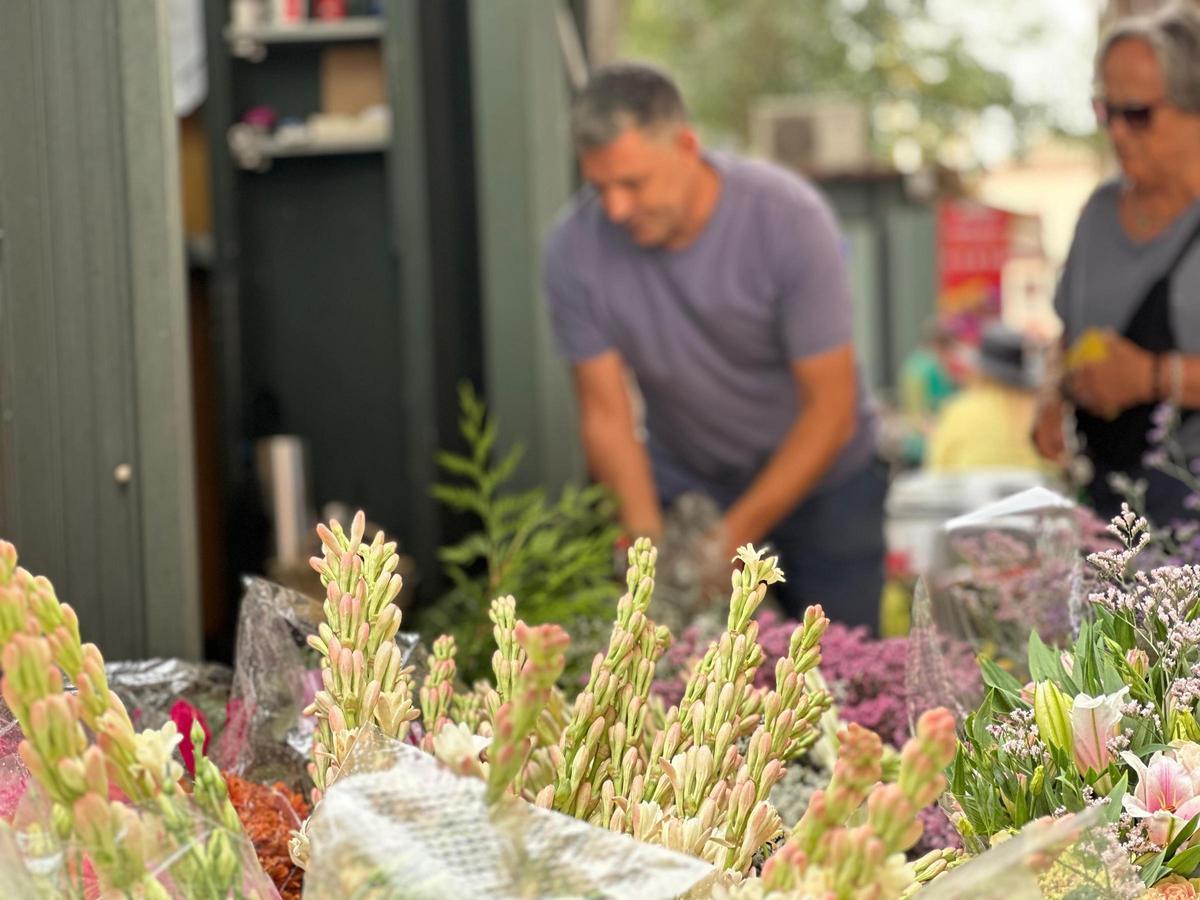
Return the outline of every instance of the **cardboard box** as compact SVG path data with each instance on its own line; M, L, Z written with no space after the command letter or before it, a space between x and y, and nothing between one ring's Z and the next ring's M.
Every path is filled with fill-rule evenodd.
M322 111L328 114L356 116L369 107L388 103L381 47L379 43L364 44L350 44L325 48L322 52L320 68Z

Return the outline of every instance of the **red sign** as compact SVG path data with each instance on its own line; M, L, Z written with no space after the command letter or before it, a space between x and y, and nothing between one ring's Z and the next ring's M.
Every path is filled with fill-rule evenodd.
M998 315L1001 292L1001 279L1004 266L1011 253L1014 214L968 201L945 201L939 204L937 225L939 312L944 315L969 313Z

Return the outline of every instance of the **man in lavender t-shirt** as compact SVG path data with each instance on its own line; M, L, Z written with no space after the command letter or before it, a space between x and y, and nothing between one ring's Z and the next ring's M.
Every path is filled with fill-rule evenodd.
M780 596L793 615L805 604L821 602L832 619L875 627L882 584L884 474L875 457L875 418L859 379L852 341L852 308L838 227L826 203L808 182L779 168L701 151L677 89L665 75L647 66L620 63L597 72L574 104L573 129L586 188L558 220L546 244L544 280L557 343L571 367L580 407L583 446L593 474L616 492L630 534L659 536L664 505L688 490L707 492L723 509L720 549L726 563L740 543L769 541L779 554L787 579ZM631 372L645 401L646 441L638 440L625 378Z

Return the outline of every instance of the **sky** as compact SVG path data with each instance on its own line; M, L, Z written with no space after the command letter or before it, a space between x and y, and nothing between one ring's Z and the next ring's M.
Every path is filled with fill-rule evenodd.
M930 16L963 34L970 51L981 61L1010 75L1018 100L1046 106L1056 124L1069 131L1086 135L1096 128L1091 106L1093 56L1097 45L1099 12L1104 0L929 0ZM999 162L1011 153L1014 143L1012 124L1007 115L998 110L985 117L974 140L977 152L985 162ZM1024 38L1027 28L1039 28L1036 36Z

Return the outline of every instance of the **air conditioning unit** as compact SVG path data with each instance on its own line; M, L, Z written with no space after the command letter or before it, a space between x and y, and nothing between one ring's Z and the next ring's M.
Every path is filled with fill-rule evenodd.
M840 97L798 95L763 97L754 104L751 114L751 149L757 155L793 169L816 175L847 173L868 169L872 162L867 111L862 103Z

